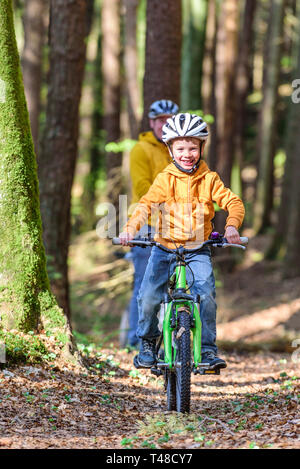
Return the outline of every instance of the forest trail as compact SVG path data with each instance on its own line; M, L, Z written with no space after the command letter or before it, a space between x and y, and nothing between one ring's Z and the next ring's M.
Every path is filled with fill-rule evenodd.
M138 448L219 448L299 448L300 350L300 303L299 278L282 280L277 263L264 260L261 255L269 238L252 239L243 261L235 271L221 280L217 289L219 312L217 330L221 356L226 359L228 366L219 376L193 376L191 413L185 416L166 410L166 397L162 378L157 378L146 370L136 370L132 364L135 352L118 349L118 330L121 314L130 296L132 277L132 264L115 256L110 242L97 239L96 233L88 233L76 239L71 251L71 272L73 303L73 318L81 351L87 359L88 368L83 370L59 361L0 369L0 448L100 448L105 449Z
M0 370L0 448L96 448L100 449L151 448L218 448L299 448L299 408L300 388L299 357L290 354L262 353L223 353L229 366L218 376L193 376L191 414L184 415L166 411L166 398L162 379L154 376L147 370L135 370L132 365L134 353L112 347L101 351L92 350L89 355L89 372L62 364L22 366Z

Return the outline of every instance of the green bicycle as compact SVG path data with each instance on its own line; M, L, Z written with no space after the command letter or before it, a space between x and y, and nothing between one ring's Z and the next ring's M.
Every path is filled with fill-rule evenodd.
M156 246L163 250L176 256L176 266L174 272L169 276L168 290L163 299L163 322L161 334L156 346L156 364L151 368L151 372L157 376L164 375L165 387L167 398L167 411L190 412L191 390L191 373L203 375L208 374L220 374L220 367L212 367L201 362L201 337L202 325L200 315L200 295L192 296L189 292L189 288L186 281L186 266L185 253L198 253L204 246L219 247L237 247L244 250L249 238L241 237L242 244L231 244L217 232L213 232L210 239L194 249L186 249L182 246L171 250L152 240L143 239L133 240L129 243L139 247ZM113 245L120 245L119 238L113 238Z

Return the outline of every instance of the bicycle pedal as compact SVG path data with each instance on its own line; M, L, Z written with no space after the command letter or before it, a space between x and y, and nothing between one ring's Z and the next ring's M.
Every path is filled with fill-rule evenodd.
M194 368L193 372L195 373L193 374L208 375L220 375L220 368L210 368L200 367L198 368Z
M200 375L220 375L220 368L215 368L217 369L200 369L199 372Z
M152 374L153 374L158 377L159 375L160 377L163 373L163 371L155 367L152 367L150 370Z

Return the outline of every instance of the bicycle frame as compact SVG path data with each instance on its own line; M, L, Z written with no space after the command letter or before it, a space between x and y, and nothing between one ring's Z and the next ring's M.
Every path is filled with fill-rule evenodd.
M191 327L193 338L193 350L194 366L198 367L201 362L201 339L202 325L200 317L200 304L198 303L191 296L191 299L180 299L172 300L164 305L163 333L165 358L164 359L164 364L170 369L174 368L174 363L176 356L176 351L172 354L172 334L175 329L178 314L180 314L180 308L186 308L191 312L193 328ZM175 286L174 293L179 292L186 291L186 266L180 260L176 266L175 271L170 278L171 283L175 278ZM175 323L173 328L172 326L172 320L173 312L175 312Z
M179 246L176 250L177 257L175 270L168 282L174 282L175 286L174 293L174 297L177 293L177 298L164 302L164 315L162 337L164 341L164 361L158 360L157 367L152 368L152 370L160 368L158 375L162 369L174 369L176 358L176 350L172 351L172 334L176 327L177 320L181 308L188 309L191 315L191 328L193 339L193 348L194 372L204 374L196 368L201 366L201 345L202 325L200 315L200 298L198 301L191 295L186 294L187 285L186 284L186 263L182 260L182 256L186 251L184 246ZM236 247L244 249L246 248L239 244L229 244L225 238L217 232L213 232L210 239L204 242L196 248L187 250L190 253L197 252L203 247L207 245L223 248L228 247ZM166 252L175 253L171 250L152 240L150 241L146 238L132 241L132 244L141 246L142 247L155 245ZM248 238L240 238L242 244L248 244ZM113 244L121 244L119 238L113 238ZM207 374L215 371L207 370ZM161 345L161 339L158 344ZM215 374L219 374L218 370Z

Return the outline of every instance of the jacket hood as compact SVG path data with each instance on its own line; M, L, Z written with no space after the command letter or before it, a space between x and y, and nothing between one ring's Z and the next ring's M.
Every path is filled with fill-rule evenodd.
M164 170L163 172L166 172L175 176L178 178L185 179L183 178L191 177L194 179L199 179L201 178L210 171L205 161L201 160L199 167L194 173L190 174L184 173L185 172L179 170L173 163L169 164Z

